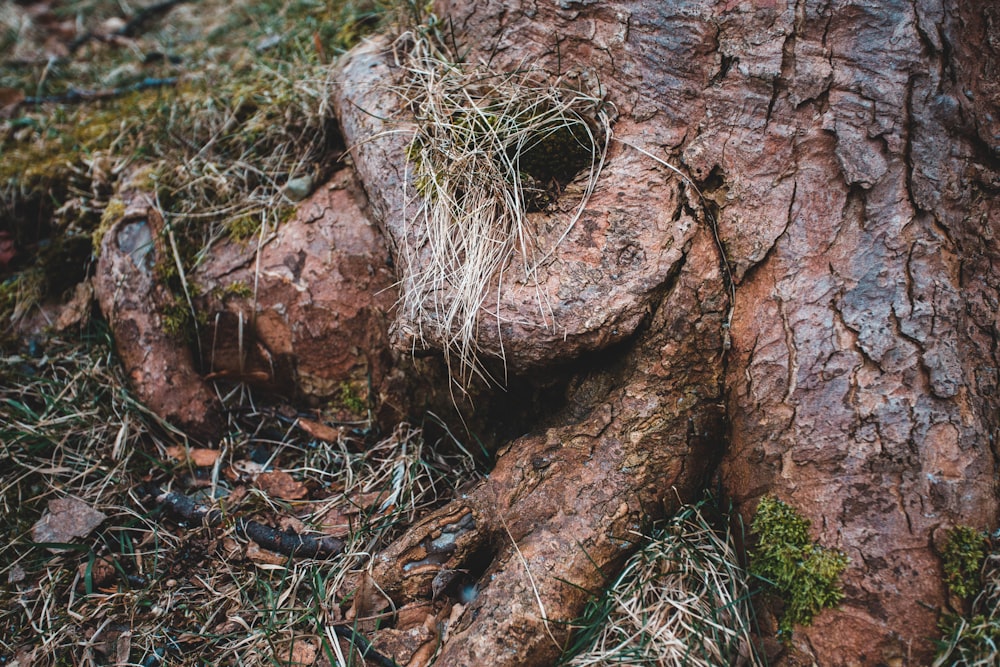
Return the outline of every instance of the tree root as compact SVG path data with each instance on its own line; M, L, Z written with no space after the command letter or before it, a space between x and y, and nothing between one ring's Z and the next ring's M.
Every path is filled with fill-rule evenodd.
M686 271L651 318L650 325L622 363L611 363L578 379L558 426L517 440L500 457L490 477L467 494L422 520L375 560L373 576L384 592L398 602L454 593L450 584L459 572L475 577L477 593L449 629L437 664L451 667L463 665L530 666L550 664L562 651L589 593L598 591L635 547L645 522L666 515L676 503L694 497L713 467L723 435L719 379L725 299L710 231L698 234L687 258L703 269Z

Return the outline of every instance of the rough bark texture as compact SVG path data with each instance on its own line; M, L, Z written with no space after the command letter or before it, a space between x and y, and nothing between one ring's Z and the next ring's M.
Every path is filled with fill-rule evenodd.
M811 519L815 538L850 555L843 606L796 630L783 664L856 665L929 665L938 612L947 604L934 540L956 523L992 529L997 526L998 332L998 170L1000 155L1000 12L987 2L641 2L454 0L436 4L470 59L487 59L500 71L530 63L600 83L619 113L607 166L586 212L540 273L540 287L553 309L555 327L544 325L533 289L513 276L488 301L499 304L502 326L483 324L479 342L488 353L504 348L510 369L546 379L568 372L568 389L551 416L505 419L515 437L487 481L417 525L376 562L374 576L384 590L398 599L446 594L457 570L477 576L481 592L451 627L438 665L548 665L584 601L581 589L597 589L632 548L632 529L694 495L717 467L724 488L749 521L762 494L775 494ZM389 387L404 358L388 349L385 251L346 189L328 190L262 251L258 269L222 255L202 273L207 284L222 285L240 275L276 291L253 304L227 296L220 306L219 369L243 375L252 367L281 385L276 358L288 359L288 383L328 389L345 377L371 375L374 387ZM399 80L386 41L372 41L347 57L335 99L357 174L398 268L403 249L421 244L402 201L407 119L389 85ZM156 368L170 383L196 386L193 404L153 406L182 423L204 427L191 405L217 409L185 353L164 351L155 315L164 299L130 236L142 227L131 214L107 235L97 287L127 364L139 384L151 363L144 347L161 344ZM569 187L565 212L531 214L544 246L562 233L571 207ZM260 358L231 342L240 316L255 321ZM638 148L679 165L697 182L703 195L645 155ZM729 300L727 260L736 290ZM397 322L402 333L421 323Z
M228 241L218 247L192 277L204 295L199 304L210 320L203 330L204 366L218 377L244 381L285 396L316 402L339 400L345 390L366 404L381 406L383 421L391 426L410 414L402 405L408 393L400 356L391 351L388 340L388 315L398 296L383 237L363 213L364 201L349 170L343 170L298 206L294 215L258 247L257 238L245 243Z
M648 316L645 336L624 355L610 355L572 382L565 410L553 420L558 426L518 439L502 452L489 480L415 527L377 561L375 577L392 596L432 596L436 578L439 583L453 571L487 567L477 582L481 592L460 617L437 665L551 665L567 635L564 621L572 619L586 600L585 590L597 590L631 550L643 521L663 515L680 500L693 497L715 464L724 428L721 400L722 323L726 306L715 246L707 230L700 231L685 252L686 260L706 267L705 272L687 272Z
M816 539L849 555L844 604L797 632L786 661L824 664L928 664L937 613L946 602L933 538L942 528L960 523L988 529L997 525L996 452L996 257L997 53L1000 25L991 5L930 2L856 3L535 3L458 1L437 3L460 43L501 70L529 61L556 71L575 67L600 80L621 113L605 191L596 194L588 215L608 244L588 243L586 224L574 231L546 278L568 345L529 328L501 331L516 366L599 348L613 342L587 328L587 304L559 300L560 275L580 294L599 294L601 313L621 313L604 319L635 340L623 373L599 371L599 397L578 421L514 442L488 483L465 501L476 530L452 506L414 531L377 569L389 589L410 591L405 582L440 560L453 567L484 532L496 540L485 580L491 582L449 640L440 664L546 664L552 655L530 587L534 580L550 618L568 619L580 602L558 579L586 585L594 581L567 544L591 544L601 566L622 555L600 541L619 532L612 508L622 502L627 523L645 490L692 489L692 460L707 466L711 449L689 439L688 415L698 424L721 424L713 376L723 377L731 437L722 468L722 482L748 519L764 492L778 495L812 519ZM368 142L378 123L358 107L386 116L398 108L377 85L394 77L375 45L347 64L339 107L348 141L356 146L357 169L394 247L410 242L397 200L404 162L399 138ZM704 219L694 230L676 210L679 185L627 147L628 142L681 163L719 208L718 228L737 285L731 352L722 362L723 291ZM658 231L628 215L609 226L608 211L629 209L636 199L676 227ZM612 274L626 237L646 254L620 284ZM425 550L446 526L461 537L457 551L431 557ZM523 317L515 292L502 307ZM533 576L528 578L510 540L518 544ZM647 461L642 473L632 476L631 456ZM681 420L675 408L687 398L694 403ZM668 249L669 269L650 254ZM653 319L633 316L653 307ZM591 272L571 269L589 261Z
M452 393L445 365L439 356L414 357L411 350L391 347L389 329L399 292L384 236L369 217L367 201L351 169L343 169L298 206L294 214L262 242L222 241L190 277L201 295L195 303L207 322L201 329L201 367L208 378L226 382L243 382L297 403L338 408L350 419L372 418L378 428L389 433L401 421L420 420L431 411L461 433L470 427L488 448L522 433L517 419L533 420L532 388L491 396L481 384L458 398ZM357 415L344 401L345 393L365 406ZM513 424L498 424L497 413L509 418Z
M192 277L207 295L203 302L206 312L215 314L204 335L208 365L214 372L246 376L291 394L297 389L307 396L325 400L340 393L340 382L370 378L377 388L393 362L386 358L388 346L385 320L397 297L382 236L367 220L350 189L354 182L349 171L341 171L299 206L293 216L259 246L257 237L245 242L224 241ZM240 341L239 321L244 323L244 341ZM309 365L297 366L297 359L308 360Z

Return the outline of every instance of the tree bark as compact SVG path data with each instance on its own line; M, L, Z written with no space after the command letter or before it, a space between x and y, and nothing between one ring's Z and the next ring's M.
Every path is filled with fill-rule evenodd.
M724 447L720 480L748 520L762 494L776 494L812 520L816 539L849 555L844 604L796 632L786 660L832 665L929 664L937 615L947 602L933 541L940 530L960 523L991 529L997 525L997 261L998 58L1000 18L989 3L907 2L610 3L453 0L436 4L463 49L503 71L531 61L557 74L572 68L601 83L620 114L608 167L618 185L631 168L633 186L595 192L590 211L620 200L625 218L597 217L565 246L568 266L582 234L614 228L611 240L634 234L644 252L657 242L629 211L636 200L654 208L667 199L689 202L666 233L674 240L669 268L609 294L627 294L613 321L627 330L618 338L580 326L570 354L557 337L520 339L516 330L501 332L525 369L568 354L590 360L556 425L513 442L486 483L421 523L379 561L375 575L393 596L431 595L449 571L478 563L482 593L457 622L438 665L544 665L556 655L568 621L579 611L584 596L629 552L631 526L700 488ZM380 78L399 75L369 47L347 64L338 109L362 179L393 248L408 242L392 199L403 177L405 150L379 143L376 118L364 108ZM715 207L723 260L693 190L675 178L652 197L635 146L683 166ZM596 244L594 265L607 268L613 243ZM724 259L731 268L736 300L728 303ZM698 223L678 234L691 215Z

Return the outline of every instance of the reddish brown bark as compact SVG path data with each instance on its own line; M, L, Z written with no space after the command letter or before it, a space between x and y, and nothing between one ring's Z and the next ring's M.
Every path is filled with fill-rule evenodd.
M493 286L502 321L485 317L479 339L485 351L505 350L510 368L551 387L553 375L568 375L566 395L545 419L524 422L487 481L414 527L375 564L375 580L396 599L446 594L455 570L471 570L481 592L452 626L438 665L544 665L552 663L587 590L598 588L632 548L633 530L699 491L721 457L720 482L748 520L766 492L787 501L812 520L815 539L850 556L843 606L821 613L811 627L796 629L785 664L856 665L929 664L938 612L947 605L934 538L953 524L997 527L997 411L998 204L1000 18L989 3L912 2L824 4L818 2L544 3L451 1L436 6L468 56L508 70L527 62L601 84L619 114L605 173L585 214L539 275L557 327L548 327L518 281ZM408 120L386 85L399 79L383 41L356 50L342 68L336 103L361 183L398 266L402 247L420 240L408 234L399 190L405 171L405 131ZM392 375L406 356L386 351L385 307L377 305L351 329L368 350L364 368ZM324 352L321 341L349 333L333 327L301 337L299 365ZM533 214L540 236L565 229L567 211ZM704 198L638 149L679 165L700 185ZM323 375L332 382L355 371L338 366ZM731 268L735 299L730 303L725 261ZM361 300L376 282L355 285ZM295 328L277 315L275 331ZM280 315L283 296L267 307ZM717 209L715 229L704 208ZM420 323L396 322L402 332Z
M550 4L439 2L461 44L501 69L529 61L556 71L574 68L600 80L621 113L609 173L624 163L625 144L635 144L681 163L720 207L717 223L737 287L731 351L723 363L719 350L726 310L718 277L706 303L679 295L718 270L719 260L706 250L707 222L684 244L675 268L644 288L639 277L618 291L660 306L654 319L635 321L635 344L628 373L599 373L607 396L578 422L514 442L489 482L466 500L479 531L527 551L549 617L570 618L580 603L556 579L587 585L596 580L565 551L571 543L596 544L616 525L606 507L640 497L657 479L661 501L672 484L694 488L678 460L704 460L704 450L675 440L689 429L670 407L696 396L689 414L697 421L719 424L711 376L724 373L730 440L721 474L726 488L748 518L761 494L774 493L812 518L816 539L849 555L844 604L796 633L790 660L824 664L926 664L945 596L933 540L938 529L960 523L987 529L997 524L995 315L997 304L995 183L996 99L987 74L996 71L997 22L992 8L923 2L832 7L818 3L561 3ZM488 587L448 643L441 664L545 664L552 654L516 553L494 548ZM373 123L342 103L341 114L365 187L385 198L375 209L395 245L407 242L390 199L403 173L402 151L359 142L371 133ZM400 567L427 557L417 546L438 524L417 527L377 570L390 588L406 589ZM528 362L568 353L537 336L524 343L513 329L503 332L505 349L525 349ZM353 103L372 99L375 79L349 67L343 97ZM609 343L574 327L573 308L552 291L565 327L581 334L570 355ZM635 407L625 397L650 405L663 431L635 428ZM638 175L617 197L658 204ZM600 434L582 458L570 444L597 421ZM627 217L614 233L645 238L642 224ZM647 472L633 479L625 460L642 451ZM566 260L580 259L582 232L567 239ZM600 500L566 492L600 483ZM611 565L620 554L595 548L598 563ZM379 77L393 76L384 66L356 59ZM591 210L608 210L599 186ZM600 307L629 310L630 297ZM970 47L970 35L986 45L985 56ZM550 461L542 473L532 472L534 460ZM643 349L659 349L659 361L643 355ZM553 453L539 460L543 441ZM657 376L655 392L642 378Z
M409 414L401 406L404 390L398 354L393 354L388 345L388 314L398 296L382 235L363 213L364 201L349 170L342 170L300 205L291 219L262 241L223 242L192 275L203 295L198 304L210 316L202 337L205 368L221 379L238 380L303 401L337 401L346 390L365 405L380 406L389 427Z

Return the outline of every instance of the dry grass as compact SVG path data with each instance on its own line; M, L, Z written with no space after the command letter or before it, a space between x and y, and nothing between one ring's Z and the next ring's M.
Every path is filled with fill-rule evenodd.
M465 387L476 375L486 378L477 343L478 332L489 318L500 332L499 304L486 303L492 289L499 293L506 273L530 286L536 286L536 271L555 249L538 247L528 211L544 209L579 175L573 203L575 210L562 232L565 238L581 213L599 177L611 131L605 102L566 77L553 79L545 73L528 67L514 72L498 72L485 65L455 62L434 36L433 23L405 34L397 41L399 65L407 72L407 84L399 91L415 120L415 131L408 153L411 189L404 196L419 210L407 231L417 242L403 244L405 269L400 308L402 319L418 326L415 337L421 341L429 334L444 342L444 352L453 376ZM537 289L540 326L551 326L551 308Z
M0 655L28 657L33 665L157 664L160 657L172 664L287 665L291 655L331 656L350 649L331 646L332 627L343 619L358 579L372 557L421 512L450 498L457 484L476 478L471 459L453 447L428 448L421 430L404 424L388 437L375 441L360 434L331 441L317 440L272 409L255 408L245 395L214 466L198 467L167 454L185 445L183 436L159 423L129 396L106 341L92 341L88 347L51 340L39 358L8 356L0 361L0 444L5 465L0 472L0 503L5 517L0 555ZM348 544L343 554L326 561L264 553L235 534L232 520L215 527L180 525L141 499L140 486L150 482L181 492L234 515L300 531L340 535ZM108 517L94 533L50 551L33 543L31 529L53 498L75 497ZM289 500L259 480L263 470L284 472L309 491L305 497Z
M648 544L631 559L603 597L589 605L566 663L574 667L616 665L646 665L687 667L762 664L752 650L751 633L754 625L747 574L739 565L731 534L718 532L702 513L703 506L684 506L663 529L653 532Z

